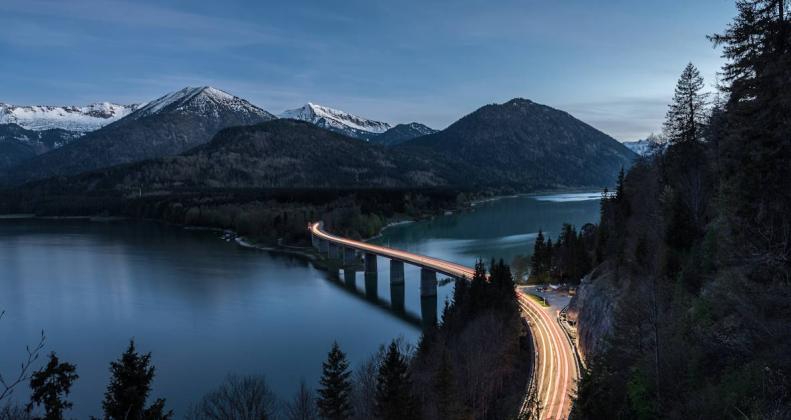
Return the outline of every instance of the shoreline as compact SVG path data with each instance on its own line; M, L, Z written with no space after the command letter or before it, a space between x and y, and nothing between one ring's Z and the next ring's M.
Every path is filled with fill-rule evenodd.
M0 214L0 221L7 220L85 221L90 222L112 222L130 220L139 220L158 223L180 227L185 230L200 231L206 231L222 233L218 238L227 242L233 241L241 247L273 253L290 255L300 257L323 269L321 262L322 258L311 246L305 246L258 243L230 229L208 226L176 224L156 219L136 219L119 216L38 216L33 213L13 213L9 214ZM367 242L381 237L387 229L397 226L414 223L442 216L448 216L458 212L474 211L477 206L505 199L527 196L580 193L592 193L592 189L556 189L512 194L500 195L472 200L455 208L442 210L430 215L414 218L400 218L387 223L374 235L361 240Z

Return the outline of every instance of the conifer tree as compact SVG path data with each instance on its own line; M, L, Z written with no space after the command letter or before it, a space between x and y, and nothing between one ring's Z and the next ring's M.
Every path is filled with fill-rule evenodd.
M469 301L470 288L470 284L467 279L461 278L462 279L457 279L454 285L454 289L453 298L451 304L456 314L463 314L464 311ZM447 317L443 317L444 321Z
M621 166L617 180L616 195L615 200L622 203L625 199L624 190L624 181L625 175L623 166Z
M172 411L165 412L165 399L158 399L146 409L145 404L151 389L151 384L155 374L155 367L151 365L151 354L140 355L135 348L134 340L130 340L129 348L122 354L120 359L110 363L111 381L107 388L102 406L104 410L106 420L139 420L168 419L172 417Z
M545 250L545 239L543 233L540 228L534 244L533 254L531 258L531 277L536 279L540 278L543 273L543 267L544 269L543 261Z
M542 265L544 272L548 274L547 278L547 282L549 282L549 278L552 274L553 266L553 259L555 255L555 251L553 243L550 237L549 239L548 237L542 258Z
M379 367L377 379L375 410L378 418L386 420L406 420L418 418L416 403L412 395L412 383L409 375L407 361L398 348L397 342L392 341L384 358Z
M734 255L746 261L761 261L757 266L774 271L775 275L787 282L791 275L791 249L788 245L788 233L791 228L791 195L788 191L791 175L791 132L791 66L791 22L788 17L791 7L787 0L738 0L737 5L738 15L723 34L711 36L711 40L717 45L723 47L723 56L729 60L723 68L724 89L729 95L725 108L726 122L722 139L719 145L722 165L721 176L722 206L730 227L735 235L732 246Z
M706 110L706 94L701 92L704 85L703 79L698 70L692 63L688 63L682 73L675 89L675 94L667 112L664 127L665 133L671 144L700 142L707 117Z
M448 359L447 351L443 350L442 357L434 379L434 388L437 399L437 413L440 419L457 418L455 411L454 413L455 401L455 386L452 369Z
M63 412L71 408L73 404L64 398L68 395L72 385L78 378L75 366L65 362L61 363L53 351L46 366L32 374L30 382L30 387L32 391L31 400L27 407L29 413L33 407L43 405L45 412L44 420L59 420L63 419Z
M353 411L351 403L352 384L350 380L351 373L345 353L342 352L337 342L334 342L327 359L323 364L323 372L320 382L321 387L318 391L319 396L317 403L319 414L322 418L333 420L339 420L351 418Z
M487 288L486 269L483 260L479 260L476 261L474 274L471 282L469 294L470 296L470 309L474 312L486 307L488 303L487 293Z

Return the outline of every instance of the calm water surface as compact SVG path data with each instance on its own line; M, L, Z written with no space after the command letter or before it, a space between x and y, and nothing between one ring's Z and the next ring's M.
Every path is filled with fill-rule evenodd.
M72 221L0 220L0 308L7 311L0 323L0 371L8 376L25 356L25 345L35 343L42 328L47 336L46 351L56 351L62 359L76 364L79 376L70 398L76 404L70 415L81 418L100 414L102 395L109 378L108 367L134 336L140 351L151 352L157 371L152 397L165 397L178 415L199 396L217 386L228 373L261 373L282 398L288 398L303 377L310 385L317 382L323 360L333 340L338 340L355 366L389 340L400 335L414 343L419 336L421 315L435 313L451 290L451 285L440 286L437 299L420 299L418 269L406 265L406 283L403 289L392 289L388 281L389 262L380 258L378 279L365 279L362 273L338 278L316 269L302 259L245 248L220 240L217 233L187 230L158 224L129 222L99 223ZM598 202L583 195L509 198L477 205L476 211L391 227L376 242L472 265L476 257L502 257L508 260L517 254L528 254L539 227L556 235L563 221L580 225L598 218ZM16 394L19 399L28 397L24 388ZM392 301L404 309L392 310Z

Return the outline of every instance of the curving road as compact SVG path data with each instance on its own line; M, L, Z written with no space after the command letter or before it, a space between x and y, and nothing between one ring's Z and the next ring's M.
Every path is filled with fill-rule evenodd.
M359 251L371 253L423 267L454 277L464 277L471 279L474 273L474 269L447 261L386 247L353 240L329 234L321 229L320 222L312 223L308 226L310 232L316 237L336 244L355 249Z
M523 311L523 315L528 319L533 339L537 362L534 369L535 390L541 405L541 419L567 419L571 409L572 400L571 395L575 391L578 378L577 363L571 343L559 324L557 318L559 312L550 307L545 308L520 290L518 296L520 306Z
M518 299L524 316L528 319L536 353L537 362L533 374L534 388L542 408L542 419L566 419L569 415L572 401L571 394L575 389L578 373L574 351L568 338L558 323L558 313L553 309L543 307L519 290ZM383 246L379 246L332 235L322 230L320 222L309 224L308 228L312 235L335 244L409 263L436 271L454 277L465 277L471 280L475 269L443 260Z

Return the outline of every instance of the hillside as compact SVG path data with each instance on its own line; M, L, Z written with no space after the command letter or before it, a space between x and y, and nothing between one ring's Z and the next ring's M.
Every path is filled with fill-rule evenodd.
M415 122L407 124L399 124L389 129L385 132L370 139L372 143L380 144L388 146L393 146L418 137L430 134L436 133L437 131L425 125Z
M407 150L433 152L481 169L490 184L507 185L524 190L539 188L578 187L601 187L613 185L621 167L629 167L636 155L614 139L566 113L525 99L514 99L506 103L487 105L464 117L442 131L405 142L397 147Z
M116 122L88 134L65 146L27 161L0 177L0 181L15 184L55 176L67 176L90 170L159 157L174 155L206 142L221 129L231 126L256 124L276 117L242 99L210 87L197 88L186 88L153 101Z
M55 128L42 130L32 130L19 126L21 125L10 123L12 124L0 124L0 170L8 169L36 156L69 143L80 137L82 133Z
M253 126L235 127L226 129L217 134L211 142L180 155L92 172L63 180L44 181L40 186L57 185L83 192L95 190L136 190L141 187L146 191L181 190L215 188L262 188L299 187L322 188L351 187L428 187L443 186L460 182L449 164L400 151L392 151L383 147L366 143L296 120L280 119Z

